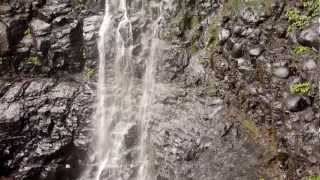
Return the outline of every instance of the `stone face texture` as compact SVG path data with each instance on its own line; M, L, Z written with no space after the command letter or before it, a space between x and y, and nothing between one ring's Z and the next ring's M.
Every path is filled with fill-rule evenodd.
M152 171L155 178L161 180L216 180L238 179L255 180L260 178L287 177L292 180L319 173L319 126L320 108L318 91L319 73L319 34L317 22L313 22L296 33L296 42L292 42L286 32L287 24L283 19L285 13L283 1L274 0L272 4L260 7L253 4L246 4L238 9L226 2L209 0L193 1L189 0L181 1L174 0L170 3L163 3L164 19L157 35L161 40L161 45L156 49L162 54L155 62L156 85L150 106L152 123L149 134L149 146L151 150ZM87 80L83 77L87 69L97 69L98 52L97 47L98 30L103 18L104 1L88 1L84 8L70 0L42 1L12 0L0 2L0 177L23 179L77 179L80 173L88 164L90 156L94 150L91 145L94 141L94 125L95 79ZM128 4L134 37L133 41L134 71L133 75L139 82L144 78L145 65L141 44L143 32L152 21L153 15L146 22L138 16L139 2L135 0ZM123 144L128 149L134 149L139 135L139 127L133 125L126 133ZM309 82L311 86L309 94L291 94L289 89L293 82L298 83ZM298 56L291 50L300 45L312 48L312 53ZM136 154L131 150L125 158L125 162L129 162ZM126 37L128 32L126 28L121 28L121 36ZM157 14L158 10L150 8L150 12ZM133 169L126 175L136 174ZM287 6L292 7L296 5L290 2ZM136 90L137 97L142 95ZM117 17L121 17L121 11Z
M2 55L9 51L9 42L8 31L7 27L4 23L0 21L0 55Z

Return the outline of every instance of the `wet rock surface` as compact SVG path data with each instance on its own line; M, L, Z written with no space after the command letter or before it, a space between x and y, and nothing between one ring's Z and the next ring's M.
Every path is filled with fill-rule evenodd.
M1 174L13 176L17 179L56 179L60 178L67 179L78 176L76 172L81 170L80 162L85 160L85 153L90 137L85 130L90 127L90 123L89 119L92 111L92 105L93 90L89 88L85 84L81 85L79 82L44 78L12 82L0 81L2 94L0 100L1 120L0 125L1 143L0 148L2 152L0 156L1 162ZM66 165L69 165L68 174L63 173L67 170Z
M270 179L299 180L304 177L320 174L320 143L319 54L319 41L318 22L312 21L307 25L292 32L287 32L288 24L285 8L303 8L292 1L285 3L279 0L234 4L230 1L203 0L199 1L176 1L162 3L164 15L159 36L163 41L162 55L156 62L156 89L152 97L149 139L149 147L152 172L156 180L223 180L234 179L245 180ZM104 1L79 1L63 0L51 1L5 0L0 3L0 177L30 180L39 179L78 179L81 171L86 167L89 156L94 150L89 147L93 141L93 118L95 95L95 72L98 56L97 44L98 32L103 16ZM142 37L141 30L146 25L135 16L137 2L128 3L135 37ZM127 150L135 147L139 135L137 126L132 126L125 135L124 143ZM142 79L144 70L143 59L136 58L134 76L138 79ZM134 42L133 52L141 52L140 39L136 38ZM292 85L307 82L309 86L292 90ZM126 155L128 163L136 155L134 151ZM297 47L301 49L310 48L308 52L297 53ZM129 170L128 177L133 174L135 170ZM121 30L125 38L127 29Z

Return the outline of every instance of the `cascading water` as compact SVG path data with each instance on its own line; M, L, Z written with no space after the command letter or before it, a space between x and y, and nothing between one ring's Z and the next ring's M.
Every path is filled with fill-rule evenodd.
M100 180L104 179L109 180L127 180L131 179L142 180L149 180L154 179L149 172L148 145L148 130L150 119L150 107L155 81L155 61L158 57L159 51L160 41L157 36L161 19L160 11L161 1L154 2L150 1L127 2L127 0L107 0L105 7L105 15L99 33L98 50L99 48L99 63L97 105L97 110L94 118L96 121L96 135L93 155L91 161L91 166L87 168L82 177L82 180ZM129 17L131 13L140 18L141 27L145 27L137 37L133 37L133 26L131 21L138 18ZM137 132L132 141L136 141L134 147L127 148L125 144L128 132L135 128ZM135 65L138 70L145 69L143 78L135 76ZM140 52L133 55L133 47L141 47ZM136 6L129 8L129 4L133 6L140 3L141 9L137 10ZM143 63L135 62L136 61L142 61Z

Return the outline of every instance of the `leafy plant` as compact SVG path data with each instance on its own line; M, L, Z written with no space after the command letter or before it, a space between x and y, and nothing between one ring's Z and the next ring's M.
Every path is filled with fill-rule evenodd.
M85 79L89 80L93 78L96 73L96 70L92 68L85 68L84 75Z
M311 17L314 17L318 15L320 10L320 1L318 0L302 0L303 5L304 7L309 13Z
M308 94L311 90L311 84L308 82L304 82L306 83L296 83L290 86L290 93L293 94Z
M41 61L40 61L39 57L35 56L31 56L26 60L26 64L37 66L40 66L41 65Z
M307 54L313 51L308 47L302 46L300 45L296 47L293 49L295 55L300 55Z
M31 35L32 33L32 31L30 27L29 27L24 31L24 35L27 36Z
M288 31L288 32L292 32L295 29L301 29L306 26L306 25L310 23L311 17L309 16L304 15L299 12L299 11L295 9L291 9L286 12L286 15L288 19L289 24Z
M303 28L311 22L312 18L316 17L319 13L320 9L320 1L318 0L301 0L301 1L303 4L304 8L308 14L304 14L296 9L291 9L287 10L286 15L288 19L289 24L288 31L289 32L293 31L294 29L298 29L298 30Z

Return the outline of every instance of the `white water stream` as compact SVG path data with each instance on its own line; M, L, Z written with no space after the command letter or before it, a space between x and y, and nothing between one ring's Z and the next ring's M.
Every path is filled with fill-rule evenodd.
M151 18L152 22L148 24L141 34L141 41L140 39L141 51L137 58L133 58L133 42L135 37L133 37L133 29L128 7L130 3L135 3L124 0L106 0L105 9L105 14L100 28L98 44L99 56L98 82L97 91L97 108L95 117L96 133L95 142L93 148L94 152L91 161L92 165L83 173L81 180L127 180L131 179L142 180L150 180L155 179L149 171L150 165L150 160L148 154L148 131L151 119L150 111L151 99L154 90L155 80L155 61L159 55L159 46L161 41L158 38L158 33L161 20L161 0L154 3L150 1L141 1L141 10L137 14L147 22L147 17ZM129 130L134 126L138 127L137 145L134 151L136 156L129 166L123 159L128 150L123 148L125 138ZM143 78L137 81L134 72L134 59L143 59L145 72ZM147 8L158 9L157 17L153 17L152 10ZM134 173L125 173L126 169L136 169ZM137 89L140 98L135 97ZM127 174L135 174L134 177Z

